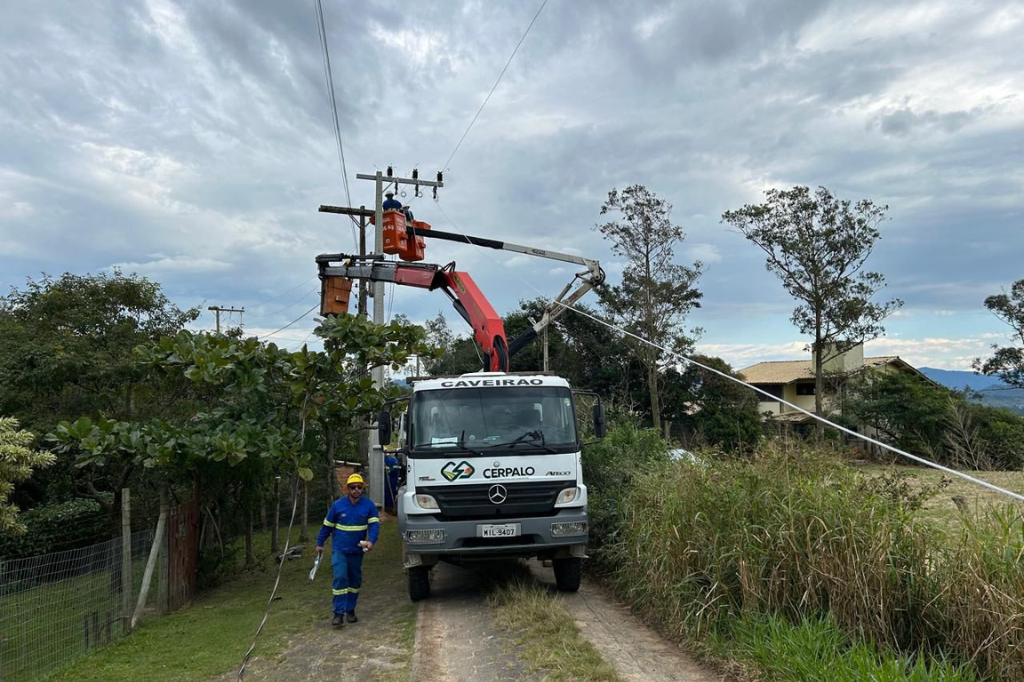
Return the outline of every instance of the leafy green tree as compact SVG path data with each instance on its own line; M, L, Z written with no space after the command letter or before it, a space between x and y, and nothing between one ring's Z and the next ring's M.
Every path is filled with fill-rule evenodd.
M995 376L1010 387L1024 388L1024 278L1013 283L1009 294L1005 293L988 296L984 302L985 307L1013 329L1013 339L1018 345L1003 346L993 345L993 356L985 360L977 359L974 363L975 369L989 376Z
M17 507L9 503L9 497L14 488L14 484L30 477L35 469L50 466L56 459L51 453L34 451L30 446L34 439L34 435L27 431L21 430L16 419L8 417L0 417L0 534L15 534L24 533L25 527L17 521Z
M131 354L135 346L173 335L200 315L197 307L182 311L165 297L158 284L136 275L125 276L116 271L111 275L76 275L67 273L56 279L46 275L0 298L0 412L18 417L25 427L43 432L51 430L58 421L84 415L97 416L102 414L119 419L144 419L161 411L166 396L141 383L143 373Z
M695 287L703 266L699 262L687 267L673 262L675 248L683 242L685 236L681 227L672 223L670 216L672 206L642 185L632 185L621 191L611 190L601 208L601 215L614 214L619 218L599 225L595 228L610 242L613 252L626 260L621 284L601 289L602 304L613 320L628 331L661 347L667 347L676 352L685 352L693 345L684 327L687 314L699 304L702 295ZM661 429L661 404L659 392L665 360L663 352L651 345L631 342L646 369L646 385L650 399L651 418L655 429Z
M677 413L675 418L689 426L702 444L722 447L728 451L742 450L757 444L762 432L762 422L756 394L741 384L692 364L687 364L682 372L671 371L679 378L674 383L682 389L673 396ZM735 378L740 378L723 359L715 357L696 355L693 359L701 364Z
M451 330L443 314L439 312L435 318L428 320L425 327L427 344L433 349L432 356L424 359L423 366L426 374L433 376L456 375L469 372L478 371L482 368L482 357L473 338L460 336Z
M898 298L878 304L871 300L886 282L882 274L862 270L880 235L877 225L884 219L887 206L877 206L867 199L853 204L847 200L838 200L827 188L819 187L812 195L808 187L797 186L790 190L768 189L765 203L723 213L722 221L738 229L747 240L761 248L767 256L766 269L780 278L786 291L800 303L790 318L799 330L813 338L816 414L823 414L824 363L862 342L876 338L884 333L883 320L903 304Z

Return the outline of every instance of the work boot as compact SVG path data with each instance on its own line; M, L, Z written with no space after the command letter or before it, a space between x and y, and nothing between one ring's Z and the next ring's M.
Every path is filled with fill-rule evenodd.
M340 613L335 613L331 622L332 626L337 627L341 627L345 625L344 618L344 614Z
M358 618L354 610L352 610L347 613L347 621L350 623L354 623L358 622Z

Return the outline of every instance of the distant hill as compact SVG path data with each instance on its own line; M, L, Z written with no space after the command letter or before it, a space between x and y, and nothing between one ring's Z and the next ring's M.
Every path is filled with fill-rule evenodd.
M968 388L980 394L980 402L987 405L1005 408L1024 416L1024 390L1006 388L1004 384L995 378L966 371L954 371L923 367L919 370L935 382L952 389L961 390Z
M946 370L926 367L920 367L920 371L935 382L952 389L962 390L966 387L978 391L1001 386L1001 382L996 378L967 371Z

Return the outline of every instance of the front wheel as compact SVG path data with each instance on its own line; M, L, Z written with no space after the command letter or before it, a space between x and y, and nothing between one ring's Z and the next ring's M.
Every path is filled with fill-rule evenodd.
M407 569L407 579L409 596L412 601L419 601L425 599L430 596L430 590L429 573L430 567L426 566L415 566Z
M553 559L553 566L557 589L564 592L575 592L579 590L582 572L582 559L577 557L571 557L567 558Z

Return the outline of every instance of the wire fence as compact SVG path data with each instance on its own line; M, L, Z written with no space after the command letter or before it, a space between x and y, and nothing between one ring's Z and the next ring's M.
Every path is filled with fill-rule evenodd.
M135 596L124 592L141 584L142 575L154 535L152 529L131 534L130 555L125 561L123 541L119 538L86 547L23 559L0 561L0 680L7 682L27 682L38 679L89 654L96 647L107 644L127 633ZM126 567L130 572L128 580L124 574Z

